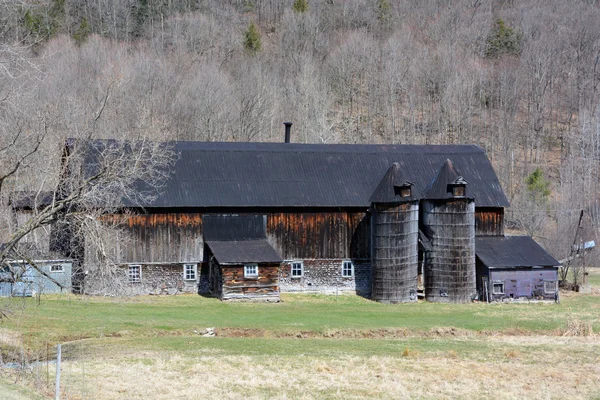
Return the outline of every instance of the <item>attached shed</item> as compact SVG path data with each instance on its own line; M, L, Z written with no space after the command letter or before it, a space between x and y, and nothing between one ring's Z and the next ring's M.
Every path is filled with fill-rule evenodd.
M0 270L0 296L12 296L27 297L32 296L38 293L48 294L53 293L70 293L72 289L72 284L73 264L72 260L34 260L37 269L25 262L21 261L10 261L10 269L6 266Z
M266 239L257 239L253 240L229 241L206 241L210 256L209 267L209 282L210 292L221 300L238 299L259 299L269 301L279 301L279 274L282 258Z
M476 237L476 261L478 280L477 285L482 301L498 301L524 299L555 300L558 298L558 270L559 262L547 252L529 236L505 236L501 237Z

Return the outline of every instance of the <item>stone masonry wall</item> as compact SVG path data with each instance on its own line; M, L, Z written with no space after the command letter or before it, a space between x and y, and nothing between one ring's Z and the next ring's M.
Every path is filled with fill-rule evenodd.
M128 284L132 291L141 294L157 294L198 293L198 285L200 270L200 265L198 265L198 270L196 280L184 280L183 275L183 264L169 264L165 265L151 264L141 266L141 282ZM125 282L128 282L128 266L124 265L125 277Z
M340 292L353 292L362 296L369 297L371 290L371 269L370 260L352 260L354 264L354 277L342 277L342 259L306 259L302 260L285 261L281 266L279 280L281 292L303 292L326 293L332 294ZM291 263L302 261L304 268L302 277L291 277Z

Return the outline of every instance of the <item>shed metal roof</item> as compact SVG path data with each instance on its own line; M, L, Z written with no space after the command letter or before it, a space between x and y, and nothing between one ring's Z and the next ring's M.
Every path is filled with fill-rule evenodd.
M490 162L482 149L474 145L381 145L207 142L171 142L172 147L178 153L178 158L167 181L160 194L147 208L180 207L369 207L369 199L388 170L394 163L398 163L404 177L414 183L414 189L421 193L435 177L446 159L451 158L454 164L469 183L469 195L474 197L477 206L505 207L509 204ZM91 151L92 156L98 152Z
M529 236L503 236L499 237L476 237L476 257L489 268L510 268L523 267L546 266L558 266L561 264Z
M226 241L208 241L206 242L219 264L233 264L237 265L247 263L281 263L283 259L274 248L270 245L265 238L260 240Z

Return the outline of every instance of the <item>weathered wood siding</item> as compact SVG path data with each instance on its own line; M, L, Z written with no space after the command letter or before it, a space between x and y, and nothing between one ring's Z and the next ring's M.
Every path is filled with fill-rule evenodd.
M268 264L258 263L258 277L254 278L244 278L244 265L232 265L221 266L221 274L222 289L219 294L222 300L237 299L250 299L279 300L279 264Z
M476 207L475 212L475 232L476 236L504 236L504 208L498 207L499 208L485 207Z
M267 214L267 234L269 241L285 260L298 259L369 259L369 237L370 233L368 215L364 212L326 212L290 213L273 213Z
M125 236L120 242L120 248L117 255L118 263L168 263L201 262L203 258L202 213L166 213L164 214L150 214L125 216L121 215L106 216L102 218L109 222L120 222Z

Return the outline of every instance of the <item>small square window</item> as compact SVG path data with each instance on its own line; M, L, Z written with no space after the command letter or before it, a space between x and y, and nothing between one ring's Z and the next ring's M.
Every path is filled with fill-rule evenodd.
M343 261L342 266L342 277L353 277L354 275L354 266L352 261Z
M553 294L557 292L557 281L544 281L544 292L547 294Z
M465 196L465 186L461 185L458 185L453 187L453 196L457 197L461 197Z
M57 265L51 265L50 268L50 272L54 272L52 273L59 272L64 272L64 266L60 264L55 264Z
M291 277L294 278L299 278L303 276L303 263L301 262L293 262L291 265Z
M256 264L247 264L245 265L244 266L244 277L247 278L256 278L259 276L258 269L258 265Z
M128 274L128 279L129 283L137 283L141 282L141 265L129 265Z
M189 280L191 281L196 280L197 276L197 264L184 264L183 268L184 270L183 275L184 273L184 280Z
M492 294L504 294L505 292L504 282L498 281L494 281L493 284Z

